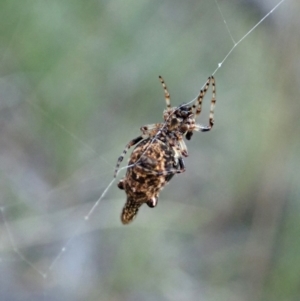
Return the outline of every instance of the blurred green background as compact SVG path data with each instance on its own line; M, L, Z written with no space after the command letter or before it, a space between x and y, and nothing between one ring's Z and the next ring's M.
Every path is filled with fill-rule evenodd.
M115 163L128 141L137 136L142 125L161 121L165 102L158 75L164 76L174 106L191 101L232 47L233 43L215 1L142 1L23 0L0 0L0 19L0 190L0 300L131 300L202 300L206 301L225 300L300 300L300 193L299 132L300 128L299 81L300 76L299 1L287 0L237 46L216 74L217 102L215 113L215 126L210 133L196 133L188 143L189 156L186 160L186 172L175 177L161 193L158 206L153 210L144 205L134 223L126 227L118 220L125 200L125 193L118 189L115 182L87 220L83 220L112 179ZM279 2L274 0L219 0L219 6L235 41L239 40ZM204 107L199 123L207 124L211 92L204 99Z

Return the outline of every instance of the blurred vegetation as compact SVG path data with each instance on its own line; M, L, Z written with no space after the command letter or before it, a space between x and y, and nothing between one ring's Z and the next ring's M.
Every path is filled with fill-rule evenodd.
M231 49L233 44L215 1L97 1L67 0L62 1L2 0L0 4L0 165L1 169L0 262L0 300L163 300L279 300L292 301L300 299L300 244L298 234L300 230L299 91L299 5L297 1L286 1L237 46L216 74L217 98L214 129L207 134L195 133L192 140L188 142L189 156L186 160L186 172L175 177L161 194L158 207L152 210L144 206L133 224L124 228L119 221L119 215L126 197L114 184L86 222L84 218L111 181L117 159L129 140L139 135L139 128L146 124L160 122L165 103L158 75L164 76L174 106L191 100L196 96L206 80ZM217 1L234 40L238 41L276 5L278 1L238 0ZM210 93L205 99L200 122L207 123Z

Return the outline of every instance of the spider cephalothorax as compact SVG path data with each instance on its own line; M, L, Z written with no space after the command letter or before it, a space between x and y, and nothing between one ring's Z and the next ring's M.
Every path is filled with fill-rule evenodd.
M137 144L130 157L126 175L118 184L119 188L126 191L127 199L121 215L121 220L123 224L128 224L133 220L137 213L140 206L145 203L153 209L157 204L159 193L175 174L185 172L185 167L183 158L188 156L187 148L183 138L190 140L194 131L209 131L213 126L214 122L213 118L216 99L215 78L211 76L208 79L203 89L192 106L184 104L177 107L171 107L170 100L170 95L162 77L159 77L164 89L166 103L167 107L163 113L164 122L148 125L141 127L142 135L130 141L119 158L117 164L114 176L116 177L120 164L128 150L132 146ZM212 86L212 95L209 119L209 125L205 126L197 124L195 120L201 111L203 99L211 82Z

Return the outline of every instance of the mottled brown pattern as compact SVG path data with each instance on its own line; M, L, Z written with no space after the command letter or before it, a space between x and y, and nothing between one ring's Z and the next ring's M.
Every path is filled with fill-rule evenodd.
M125 177L117 183L119 188L125 190L127 196L127 200L121 214L121 220L123 224L128 224L134 219L141 205L145 203L152 208L157 205L159 193L175 174L184 172L185 168L183 158L188 156L188 152L183 138L190 140L194 131L200 131L205 132L212 129L214 122L214 108L216 101L215 81L213 77L209 77L204 87L200 92L194 104L191 106L185 104L178 107L171 107L170 99L170 95L162 77L159 77L164 90L166 103L167 107L163 113L164 122L147 125L141 127L142 135L137 137L129 142L118 160L114 176L116 177L120 165L125 155L130 147L136 145L130 157L127 171ZM208 89L210 84L212 84L212 95L209 119L209 124L205 126L196 124L195 118L201 113L202 101Z
M174 175L174 173L165 175L159 175L167 170L177 169L179 166L176 161L173 149L158 139L153 141L152 139L148 138L140 143L133 151L128 165L133 165L133 167L128 167L126 175L119 183L119 187L125 190L127 197L127 201L121 215L121 221L125 224L131 221L137 213L138 209L144 203L150 202L147 204L151 207L156 206L160 190L163 188Z

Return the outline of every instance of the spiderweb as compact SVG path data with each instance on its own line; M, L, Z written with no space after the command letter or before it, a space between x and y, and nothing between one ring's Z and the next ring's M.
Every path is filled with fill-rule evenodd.
M268 1L258 15L249 1L224 4L217 0L203 2L195 11L186 9L184 4L176 2L177 8L167 5L135 4L134 7L142 15L136 18L134 8L128 9L127 19L119 33L123 37L114 39L106 26L122 27L124 15L119 11L117 1L98 5L114 21L109 24L93 15L94 7L90 4L83 8L78 1L71 12L58 4L47 4L47 14L43 14L45 7L34 1L28 1L28 6L35 5L33 12L24 6L18 17L12 19L12 31L8 40L2 43L2 64L4 72L0 85L2 102L1 109L3 128L1 160L3 194L0 202L1 240L0 264L2 277L1 300L124 300L135 300L146 299L142 291L151 291L150 299L160 295L159 300L180 300L180 291L174 290L174 296L167 290L156 291L150 260L148 252L157 254L160 264L168 271L171 267L164 262L169 255L177 258L179 250L163 250L154 248L168 232L170 249L176 239L175 233L182 233L187 237L204 222L209 220L210 210L195 206L196 202L185 205L178 203L173 207L174 199L184 198L185 193L179 191L173 192L170 183L165 205L172 206L172 215L166 207L159 213L144 210L132 226L123 228L118 218L125 199L124 193L117 190L115 183L128 166L122 166L117 179L112 178L116 161L127 142L139 134L138 127L148 123L159 122L164 106L162 90L158 81L153 80L162 72L170 92L172 105L178 105L178 99L187 99L187 90L191 99L197 94L200 79L203 83L210 74L215 75L217 84L216 125L224 123L231 104L222 105L222 98L235 98L236 76L228 66L233 66L238 56L247 59L247 40L253 44L270 21L271 15L290 3L286 0ZM91 34L79 46L64 32L60 35L69 50L60 55L60 49L49 42L49 47L38 53L27 40L33 41L32 36L41 39L39 30L47 32L53 26L59 28L64 18L79 15L76 31L85 30ZM214 166L208 181L215 178L217 161L212 165L205 160L211 147L223 142L220 131L214 138L204 137L202 144L208 143L202 153L196 153L197 144L191 145L192 155L187 163L193 179L184 174L174 180L175 184L183 186L187 189L195 190L199 181L207 183L199 167L205 171ZM159 52L149 52L149 59L137 55L133 60L128 49L142 40L146 44L139 47L140 53L147 53L146 48L159 41L158 32L162 32L162 38L169 34L173 37L159 45L170 48ZM136 264L149 275L142 275L148 284L132 294L127 289L136 270ZM30 53L43 64L28 71L28 66L21 64L23 57ZM23 27L28 25L32 15L39 20L40 27L22 38ZM203 18L207 24L196 33L189 30L191 23L186 14L191 14L190 19ZM201 222L187 226L177 220L183 212L190 218L200 214ZM111 50L116 62L109 60L110 75L101 73L101 69L106 64L104 55ZM180 281L181 276L177 269L171 280L166 280L165 287L171 286ZM237 16L243 12L241 5L250 10L245 16L249 19L242 26ZM198 56L199 63L184 57L184 48L195 47L191 54L193 58ZM216 197L214 203L220 202L220 196L211 194L212 184L201 197ZM96 87L105 77L114 81L111 87ZM86 89L78 89L84 75L89 77ZM183 275L190 280L182 286L197 286L191 275ZM136 83L143 85L152 92L142 95ZM184 91L171 85L176 80L187 86ZM86 65L84 58L94 56L94 66ZM139 253L134 249L142 243L148 251ZM101 50L103 62L98 63L95 52ZM139 30L138 23L145 17L146 26ZM174 61L177 57L183 58L176 70ZM201 48L204 54L198 53L197 47L198 43L207 45ZM63 88L58 81L66 77L64 84L73 83ZM205 108L201 115L204 121L209 118ZM22 51L17 55L12 52L18 45ZM213 300L216 296L209 291L207 300ZM161 271L157 277L162 280L167 272ZM57 57L46 58L50 52L57 53ZM144 231L153 238L143 239ZM170 19L163 22L165 10ZM172 29L172 23L181 23L176 29ZM197 154L200 163L192 163ZM185 298L198 300L195 294ZM103 37L104 43L96 39L97 35ZM14 55L19 56L19 63L13 60ZM236 73L244 74L240 68L236 67ZM95 19L94 23L85 22L89 18ZM225 191L225 198L230 198L229 192ZM60 115L66 111L70 112L68 116ZM147 67L148 61L156 64ZM39 68L46 71L39 75ZM200 41L194 41L195 33ZM78 59L76 54L85 53ZM256 31L257 37L250 38ZM166 65L162 70L161 61ZM101 112L101 120L96 116ZM57 62L51 66L51 60ZM91 77L98 73L98 78ZM204 102L209 102L206 95ZM95 103L100 96L100 103Z

